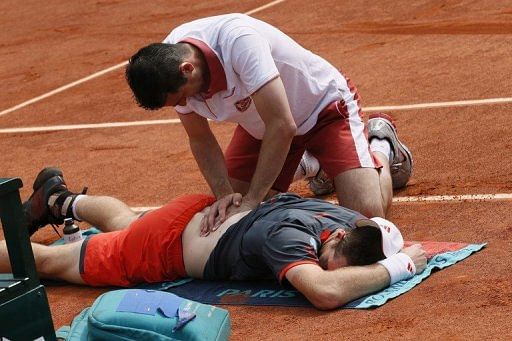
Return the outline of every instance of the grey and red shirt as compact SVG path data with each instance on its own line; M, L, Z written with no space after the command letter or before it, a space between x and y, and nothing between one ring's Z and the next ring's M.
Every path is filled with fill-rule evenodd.
M287 271L296 265L308 263L313 264L319 264L318 254L322 244L332 232L340 228L348 231L354 229L356 221L365 218L360 213L320 200L303 198L293 194L285 193L276 196L260 205L254 210L229 228L221 238L212 252L206 264L203 275L205 279L216 280L243 280L275 278L282 282Z

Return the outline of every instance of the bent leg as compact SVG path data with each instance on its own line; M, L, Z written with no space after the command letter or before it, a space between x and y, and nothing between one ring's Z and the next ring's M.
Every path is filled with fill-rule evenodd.
M373 152L374 156L378 159L382 166L379 170L378 168L379 176L380 189L382 200L382 204L384 212L384 216L383 217L387 216L389 210L392 204L393 194L393 186L391 173L389 163L387 157L381 153L377 152Z
M388 161L381 155L372 153L368 141L367 129L362 119L355 94L352 103L333 102L320 113L317 124L307 135L308 140L306 149L319 160L321 167L327 175L334 177L334 183L340 205L360 212L368 217L385 216L390 206L392 197L392 188Z
M47 246L34 243L31 243L37 271L40 277L48 279L59 280L77 284L85 284L79 272L80 250L83 241L57 246ZM0 272L10 272L11 270L6 242L3 239L0 243Z
M371 168L359 168L353 169L340 173L334 180L338 199L341 206L346 207L359 212L368 217L385 217L390 206L392 197L391 180L389 174L389 167L384 167L380 170Z
M82 196L76 203L75 211L77 216L82 220L83 220L105 232L115 231L123 229L130 225L140 214L133 211L131 208L121 201L115 198L106 196Z

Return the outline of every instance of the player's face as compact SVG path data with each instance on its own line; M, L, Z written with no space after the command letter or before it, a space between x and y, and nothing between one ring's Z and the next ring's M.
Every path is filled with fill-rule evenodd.
M331 234L327 240L323 243L319 253L319 264L323 269L328 270L333 270L349 265L344 256L335 256L335 249L338 244L344 237L346 233L343 229L338 229Z
M195 95L199 92L189 81L179 88L177 92L173 93L168 93L168 94L165 106L175 107L176 106L185 106L187 102L187 98Z
M186 97L181 87L177 92L173 93L168 93L168 94L165 106L175 107L176 106L185 106L186 104Z
M339 256L335 257L333 255L333 257L328 264L328 270L334 270L345 267L349 266L347 259L343 256Z
M180 65L180 70L182 74L186 79L186 83L179 88L176 92L168 94L165 106L169 106L173 107L178 106L185 106L187 102L187 98L192 97L196 95L201 92L201 89L205 86L202 73L200 71L192 62L186 61Z

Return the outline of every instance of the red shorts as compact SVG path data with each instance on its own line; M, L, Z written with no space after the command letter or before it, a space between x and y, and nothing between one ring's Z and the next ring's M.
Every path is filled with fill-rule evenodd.
M304 135L294 137L286 160L282 170L272 187L275 191L286 192L293 179L293 177L305 150L307 150L318 159L322 169L332 178L347 170L358 168L381 168L382 166L369 149L367 127L363 122L361 112L357 110L350 112L342 102L332 102L319 115L316 125ZM251 181L258 159L261 141L253 137L240 126L238 126L226 151L225 158L229 176L236 179L247 182Z
M80 273L85 283L92 286L117 286L128 287L144 282L148 283L165 281L187 276L183 259L181 234L194 215L215 201L214 197L203 195L188 195L176 199L161 208L149 212L133 222L126 228L122 230L94 235L83 241L80 258Z

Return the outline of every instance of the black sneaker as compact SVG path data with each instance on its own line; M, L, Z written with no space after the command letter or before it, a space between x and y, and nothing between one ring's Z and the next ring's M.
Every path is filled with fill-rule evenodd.
M23 204L24 216L25 214L26 225L30 236L40 228L50 224L54 225L63 223L63 217L56 217L52 214L48 205L48 198L55 193L67 191L67 187L63 177L63 173L59 168L53 167L49 167L40 171L33 185L33 189L34 191L28 200Z

